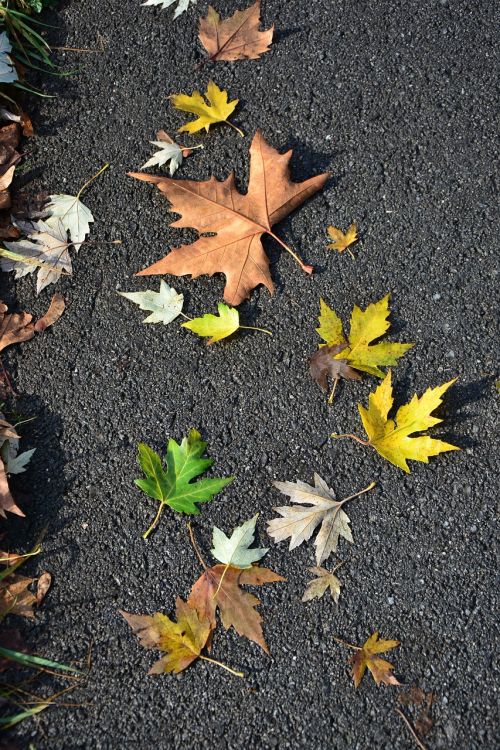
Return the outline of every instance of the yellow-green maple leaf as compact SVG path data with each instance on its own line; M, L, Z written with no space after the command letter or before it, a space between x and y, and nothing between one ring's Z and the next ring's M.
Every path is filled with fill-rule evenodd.
M220 89L213 81L209 81L205 94L208 104L199 91L194 91L192 95L182 94L175 94L170 97L173 105L178 110L192 113L198 115L197 119L184 125L178 129L178 132L183 132L194 133L200 130L204 129L208 132L211 125L221 122L225 122L243 135L239 129L226 120L231 115L238 103L238 99L228 102L228 92Z
M413 433L424 431L444 420L432 416L432 412L441 404L443 394L456 382L456 378L434 388L428 388L420 398L415 394L408 403L399 407L394 420L387 418L394 402L390 370L381 384L369 396L368 409L358 403L358 408L369 443L383 457L406 472L411 473L406 460L412 460L428 463L429 457L448 451L460 450L458 447L426 435L410 437Z
M219 303L218 308L219 316L209 313L182 324L182 326L190 330L203 337L210 337L207 343L211 344L224 338L229 336L238 330L239 326L239 313L237 309L229 307L223 303Z
M223 303L218 303L218 309L219 315L207 314L189 321L180 325L204 337L210 337L207 344L211 344L229 336L240 329L255 330L271 335L273 334L265 329L253 326L241 325L239 321L239 313L237 309L231 308Z
M349 365L356 369L378 377L383 378L385 373L379 367L398 364L398 359L415 345L411 343L399 343L383 342L372 345L373 341L384 335L390 326L388 319L390 314L389 303L390 294L388 294L377 302L369 304L364 312L355 304L352 312L350 324L350 331L348 341L344 337L341 320L335 312L321 298L320 305L319 327L315 330L325 341L327 346L331 346L345 343L346 347L333 358L346 360Z

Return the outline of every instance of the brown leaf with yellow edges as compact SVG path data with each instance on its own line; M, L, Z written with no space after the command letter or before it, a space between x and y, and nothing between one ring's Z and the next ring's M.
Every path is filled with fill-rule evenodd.
M256 59L269 50L273 35L274 27L264 31L259 31L260 19L260 0L257 0L253 5L246 9L236 11L231 17L221 21L219 13L212 7L208 7L207 16L200 19L199 34L199 39L209 55L209 61L225 60Z
M389 662L379 657L378 654L384 653L395 648L401 644L396 640L386 640L378 638L378 631L375 631L365 642L361 648L356 647L356 652L351 658L353 680L356 688L358 687L362 679L367 668L371 673L376 684L400 685L400 683L392 673L394 666Z
M132 177L155 184L171 203L171 210L182 216L170 226L195 228L201 235L194 243L175 248L166 256L136 275L171 274L177 276L190 275L195 278L204 274L224 273L226 277L224 300L233 306L240 304L257 285L264 284L272 294L274 287L269 268L269 261L261 242L262 234L267 233L293 254L305 272L311 273L313 269L302 262L272 231L271 227L283 219L322 187L329 176L328 172L298 183L290 181L289 166L292 150L282 155L267 143L258 130L250 147L250 176L246 196L236 190L234 173L221 183L213 177L209 181L175 180L170 178L139 173L129 173Z
M119 610L120 613L128 623L144 648L163 651L167 654L155 662L149 671L149 674L178 673L182 671L198 658L207 642L211 628L209 620L203 617L191 606L178 597L176 601L176 609L177 623L161 613L157 613L152 616L146 615L135 615Z
M256 609L260 602L257 597L241 588L242 585L260 586L267 583L285 581L283 577L271 570L254 565L249 568L243 569L220 564L206 569L193 586L187 601L189 605L195 608L199 613L201 618L209 621L212 629L216 628L216 611L218 607L222 623L226 630L233 626L238 634L258 644L266 653L270 653L262 631L262 617Z

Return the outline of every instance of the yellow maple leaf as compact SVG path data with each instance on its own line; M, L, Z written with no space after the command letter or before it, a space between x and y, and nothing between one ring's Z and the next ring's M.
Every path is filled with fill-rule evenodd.
M384 373L379 366L389 366L398 364L398 359L415 345L411 343L396 343L386 342L370 345L374 341L386 333L390 326L388 319L390 314L389 301L391 295L387 295L377 302L369 304L364 312L355 304L351 316L349 337L347 342L343 334L342 323L338 315L321 298L320 307L319 326L316 330L329 347L345 343L346 347L336 354L333 358L345 360L351 367L383 379Z
M203 129L208 132L211 125L221 122L225 122L243 136L243 132L226 119L231 115L238 103L238 99L228 102L228 92L220 89L213 81L209 81L205 95L207 102L198 90L194 91L192 95L182 94L175 94L170 97L172 104L176 109L198 115L197 119L184 125L178 129L178 132L187 132L191 134Z
M252 326L248 326L240 325L239 318L239 313L237 309L231 308L223 303L218 303L218 316L208 313L180 325L203 337L210 337L207 343L209 345L231 335L240 329L257 330L272 335L270 331Z
M332 240L332 242L328 244L328 248L336 250L341 253L358 240L357 229L356 223L352 223L347 230L345 234L341 230L330 225L327 229L329 235ZM354 256L350 253L353 258Z
M358 407L365 430L368 436L368 441L363 441L352 434L339 436L335 432L331 437L352 437L363 444L372 446L380 455L407 473L411 473L406 460L412 460L428 463L430 457L448 451L461 450L456 446L425 435L410 437L413 433L424 431L444 420L432 416L432 412L442 403L442 397L449 387L456 382L456 378L435 388L428 388L420 398L416 395L406 404L399 407L394 420L387 418L393 404L391 376L390 370L383 381L374 392L370 393L368 408L358 403Z
M355 654L351 657L352 670L355 687L358 687L364 675L367 667L378 687L381 683L387 684L398 685L401 684L391 672L395 668L392 664L386 660L379 658L377 654L384 653L395 648L401 644L398 640L392 640L378 639L378 632L376 631L366 640L362 647L357 649Z

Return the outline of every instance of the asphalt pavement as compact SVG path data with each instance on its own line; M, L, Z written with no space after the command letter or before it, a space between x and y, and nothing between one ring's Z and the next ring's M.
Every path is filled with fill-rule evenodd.
M271 50L259 60L197 66L203 56L197 37L197 22L208 6L201 0L174 22L172 12L141 6L139 0L72 1L46 16L50 43L90 52L57 52L57 61L74 76L37 79L52 99L30 100L37 137L24 144L31 189L73 193L107 161L111 165L82 198L96 217L89 240L74 257L74 274L57 285L68 303L63 319L41 337L18 346L5 359L20 395L17 410L37 419L23 427L24 446L38 449L28 470L13 485L27 520L11 519L8 526L27 548L43 526L49 525L43 554L24 568L29 573L50 569L55 581L35 623L23 626L28 640L39 653L63 661L83 659L92 646L91 678L72 697L81 707L49 709L14 732L21 747L48 748L319 748L409 750L415 743L394 708L400 688L375 685L368 675L356 691L349 673L348 653L332 636L360 644L375 630L402 642L391 658L401 682L435 692L429 748L495 748L498 710L495 614L496 422L499 404L496 318L498 298L496 75L498 69L497 6L488 0L361 2L357 0L263 1L263 25L277 28ZM275 295L260 287L240 309L243 322L271 329L273 337L247 331L210 348L179 324L143 326L144 314L116 293L159 288L159 278L133 276L195 232L170 228L166 201L153 187L125 176L149 159L155 134L160 127L173 135L186 119L169 105L168 95L205 87L210 78L240 101L233 118L246 138L223 125L184 141L205 145L182 164L178 179L224 178L234 169L239 190L246 191L249 143L257 127L280 152L293 147L292 171L295 181L331 170L327 186L274 229L317 270L308 278L274 241L263 240L272 261ZM168 511L147 543L141 538L156 508L134 485L138 441L162 451L169 436L178 440L195 426L208 442L216 476L235 475L237 479L201 511L193 526L204 556L209 561L212 525L228 531L259 511L258 542L271 548L264 563L288 579L257 591L270 655L232 631L217 630L212 655L246 674L244 681L201 661L178 676L145 676L156 655L141 648L117 610L173 614L176 595L185 597L201 571L182 516ZM315 349L320 296L347 321L354 303L364 306L391 292L392 340L417 342L393 373L397 401L458 376L440 413L446 420L432 432L463 449L413 466L409 476L354 441L330 441L330 432L362 432L356 403L365 403L377 380L341 383L332 408L308 374L307 358ZM300 600L315 558L312 542L291 551L268 538L264 526L284 499L272 486L272 480L310 481L315 470L343 497L376 480L377 488L348 506L355 544L342 540L338 549L343 587L338 607L327 597L303 605ZM223 277L165 279L186 297L186 314L213 312L222 295ZM54 287L35 297L32 277L16 282L2 273L2 299L38 314L46 308ZM360 231L354 259L326 250L328 224L346 228L355 219ZM215 0L223 17L246 4Z

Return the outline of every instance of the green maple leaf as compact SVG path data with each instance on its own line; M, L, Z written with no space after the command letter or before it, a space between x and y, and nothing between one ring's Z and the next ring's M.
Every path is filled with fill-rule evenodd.
M169 439L165 458L166 470L163 466L161 457L146 444L140 443L138 447L138 461L146 478L135 480L135 484L149 496L160 503L156 517L150 527L142 536L146 539L157 524L166 505L179 512L194 515L200 512L196 504L209 501L228 484L232 481L235 477L202 479L196 482L190 481L205 472L213 463L212 459L203 457L207 443L201 440L201 434L192 428L188 437L184 437L180 445L174 439Z

